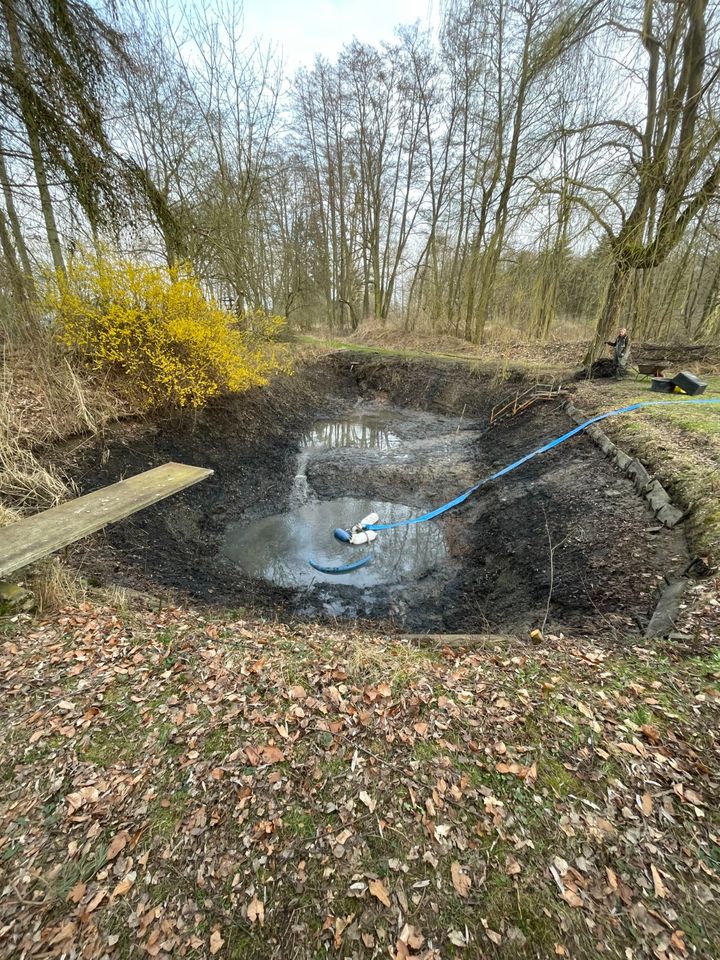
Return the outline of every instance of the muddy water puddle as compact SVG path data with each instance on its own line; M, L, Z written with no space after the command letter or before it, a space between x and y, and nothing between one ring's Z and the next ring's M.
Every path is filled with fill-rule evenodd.
M334 475L341 474L341 484L351 491L356 484L359 471L368 464L368 457L386 454L404 460L413 459L413 434L418 425L400 411L356 409L341 418L318 421L302 436L286 511L249 522L245 520L232 523L227 527L222 552L249 577L268 581L284 587L299 588L317 584L351 585L360 588L414 581L445 559L448 552L444 535L438 523L415 524L381 532L371 545L355 546L340 542L332 534L336 527L347 529L372 512L379 513L382 522L396 522L423 512L406 504L384 499L327 495L321 498L308 482L308 470L315 459L325 474L328 470L328 457L335 457ZM343 574L327 574L310 566L310 560L324 567L344 566L370 554L372 559L368 565Z
M382 522L395 522L417 514L416 510L402 504L345 497L326 501L310 502L285 512L252 522L231 524L227 529L223 553L240 567L247 576L271 581L285 587L303 587L318 583L351 584L359 588L396 583L410 578L416 579L447 556L447 546L441 528L433 523L415 524L381 532L371 545L355 546L337 541L332 532L337 527L348 527L374 510L379 514ZM373 559L366 566L342 575L325 574L310 567L310 559L323 566L339 566L351 563L369 554Z
M316 422L308 433L303 435L302 446L313 449L331 449L341 447L347 447L365 449L389 449L401 445L401 438L392 429L392 416L384 412L373 412L360 411L338 420L324 420Z

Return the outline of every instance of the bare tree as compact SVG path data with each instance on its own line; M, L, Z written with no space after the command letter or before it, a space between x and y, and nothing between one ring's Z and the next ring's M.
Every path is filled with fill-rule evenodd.
M717 120L716 103L720 70L716 44L708 51L708 0L688 0L671 4L645 0L640 23L633 23L634 5L629 5L629 19L612 23L613 30L635 54L633 94L644 99L641 117L628 120L627 111L611 115L598 124L602 143L616 159L618 174L606 185L584 183L585 190L577 197L606 233L614 264L602 310L587 360L598 355L621 315L630 290L634 270L648 270L660 264L676 246L687 229L720 189L720 125Z

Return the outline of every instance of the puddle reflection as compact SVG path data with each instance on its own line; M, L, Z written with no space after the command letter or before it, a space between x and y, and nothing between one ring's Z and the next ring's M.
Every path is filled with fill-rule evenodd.
M372 545L355 547L338 542L333 535L334 527L348 527L374 510L379 514L382 522L392 522L412 516L416 511L405 505L352 498L339 498L334 500L308 503L286 512L249 523L234 523L227 528L223 553L252 578L268 580L284 587L301 587L321 582L362 587L393 583L415 578L435 566L447 556L447 546L441 528L433 522L411 525L380 533ZM365 556L370 551L374 560L367 566L343 575L322 574L309 566L309 559L328 566L344 565Z
M400 437L388 429L389 417L380 413L361 413L336 421L319 421L314 424L312 430L302 437L302 444L307 447L328 449L343 447L354 447L368 449L387 449L400 445Z

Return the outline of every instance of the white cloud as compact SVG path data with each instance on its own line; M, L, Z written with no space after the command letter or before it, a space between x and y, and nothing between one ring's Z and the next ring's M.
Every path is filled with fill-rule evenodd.
M375 44L393 39L395 27L399 24L408 24L420 20L422 24L437 27L439 0L337 0L244 0L245 37L249 40L254 37L275 44L283 56L288 70L292 71L299 66L312 64L317 53L332 59L345 44L356 38L361 41Z

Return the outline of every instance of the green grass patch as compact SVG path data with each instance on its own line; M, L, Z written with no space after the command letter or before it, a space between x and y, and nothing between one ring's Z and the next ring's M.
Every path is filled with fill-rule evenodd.
M107 846L103 844L91 851L86 855L75 860L68 859L64 860L59 871L53 877L48 888L49 898L54 899L60 904L65 902L70 891L77 883L90 881L105 864L107 860Z
M561 760L556 756L546 753L539 757L537 764L538 775L535 788L540 791L547 791L554 799L565 799L570 796L588 796L588 789L586 784L564 766Z
M156 836L170 838L180 826L186 814L188 802L186 794L176 789L168 789L168 795L155 798L148 811L147 819L149 834L152 838Z
M600 384L589 383L579 387L578 404L588 415L637 402L651 402L657 399L674 399L676 403L651 409L647 408L622 417L609 419L603 426L627 452L640 458L669 488L674 500L683 507L693 507L687 527L696 552L720 561L720 510L717 506L720 469L720 406L689 403L690 399L677 395L670 398L659 398L650 392L648 382L625 380ZM708 391L701 399L717 399L720 392L720 376L703 377L708 381Z
M79 759L101 766L110 766L118 761L131 762L142 756L145 740L141 715L137 704L129 700L112 699L108 701L107 694L104 701L104 715L102 719L98 718L92 728L79 743L76 748Z
M316 834L317 828L317 824L313 814L296 805L292 805L282 813L283 829L283 833L292 838L312 839Z

